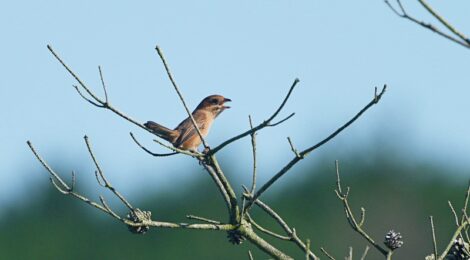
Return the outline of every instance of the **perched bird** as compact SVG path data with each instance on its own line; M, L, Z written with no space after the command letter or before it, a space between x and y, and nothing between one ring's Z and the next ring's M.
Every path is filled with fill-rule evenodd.
M158 136L172 143L174 147L185 150L196 152L198 147L202 142L192 122L190 117L188 117L179 124L176 128L172 130L152 121L148 121L144 125ZM223 105L227 102L230 102L231 100L220 95L212 95L203 99L201 102L192 113L192 115L203 137L206 137L214 120L221 112L231 107Z

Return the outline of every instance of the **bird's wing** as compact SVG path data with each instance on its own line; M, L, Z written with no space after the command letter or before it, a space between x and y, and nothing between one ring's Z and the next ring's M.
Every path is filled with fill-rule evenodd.
M198 135L196 130L190 118L189 117L183 121L177 128L180 132L180 134L175 144L176 147L178 147L182 144L186 142L187 140L195 135ZM196 123L198 127L201 132L205 132L203 131L206 127L205 120L196 120Z

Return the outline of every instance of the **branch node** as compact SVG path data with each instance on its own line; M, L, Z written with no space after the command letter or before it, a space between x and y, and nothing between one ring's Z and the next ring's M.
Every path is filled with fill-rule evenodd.
M126 219L130 221L135 224L143 224L136 226L132 225L128 225L128 228L130 232L137 234L144 234L151 228L145 224L151 222L151 212L149 211L143 211L137 208L133 210L132 210L127 214Z

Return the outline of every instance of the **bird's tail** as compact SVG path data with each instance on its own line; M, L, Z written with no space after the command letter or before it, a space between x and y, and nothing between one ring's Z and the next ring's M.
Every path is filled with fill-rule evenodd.
M168 129L168 128L161 125L152 121L149 121L144 124L144 126L145 126L158 136L170 142L170 143L174 143L176 140L178 136L178 132L174 130Z

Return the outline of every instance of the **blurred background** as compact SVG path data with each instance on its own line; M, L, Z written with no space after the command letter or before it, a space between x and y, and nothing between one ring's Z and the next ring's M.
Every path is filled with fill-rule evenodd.
M185 214L192 214L225 220L223 203L209 177L194 160L180 155L167 158L153 158L136 146L128 135L131 130L142 143L156 152L166 152L152 142L153 137L109 112L93 107L80 98L71 86L76 83L46 49L49 43L64 60L97 94L102 95L97 66L102 65L111 104L140 122L152 120L171 127L176 126L186 115L154 49L159 44L191 109L206 95L221 94L232 99L232 108L218 118L207 140L212 147L248 128L248 114L259 124L278 107L296 76L301 80L279 118L296 111L294 117L278 127L265 129L258 134L259 186L293 157L285 137L290 136L298 149L303 149L321 140L351 117L373 98L374 86L389 85L383 100L344 132L300 163L266 193L264 199L280 212L302 237L311 239L313 250L318 256L321 245L340 260L353 245L356 257L361 255L366 244L347 224L340 202L334 193L335 181L334 160L340 160L344 185L351 186L351 202L358 215L361 206L367 209L366 228L380 242L388 230L393 229L402 233L406 245L396 252L397 259L421 259L432 251L428 215L434 216L439 247L442 251L455 228L447 200L460 209L469 178L470 124L468 119L470 87L468 50L398 17L381 1L357 2L337 1L241 1L234 3L204 0L195 2L179 1L164 2L84 1L73 3L61 1L12 1L2 4L0 19L3 39L0 43L0 116L0 259L122 259L126 258L147 259L199 259L246 258L250 248L257 260L268 256L246 243L239 246L230 245L222 232L198 232L182 230L152 230L142 236L132 235L122 225L84 204L60 194L50 186L47 174L25 144L30 139L41 155L68 181L72 170L77 173L77 190L95 199L104 194L111 202L113 197L95 183L93 166L82 138L87 134L109 180L137 207L152 211L155 219L166 221L186 221ZM238 194L251 179L251 150L249 137L229 146L219 154L219 159ZM431 1L432 5L458 29L470 34L469 3ZM425 21L434 21L416 1L403 1L409 13ZM261 211L253 213L267 226L279 230ZM277 245L295 255L297 248L273 241ZM117 212L125 214L125 209L114 201ZM371 250L370 260L379 256Z

